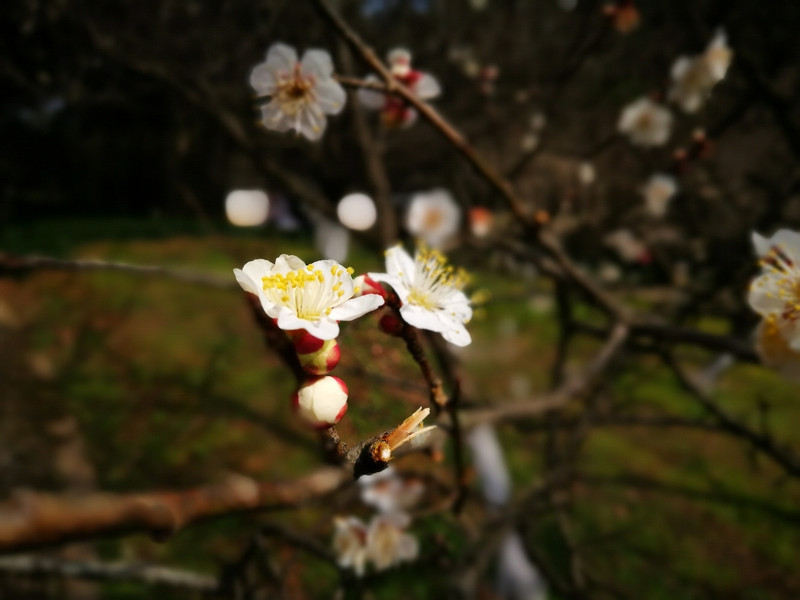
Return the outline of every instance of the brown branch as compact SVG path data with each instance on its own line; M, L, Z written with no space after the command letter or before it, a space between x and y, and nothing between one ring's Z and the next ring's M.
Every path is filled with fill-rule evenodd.
M486 161L461 134L442 117L433 107L421 100L408 88L394 78L375 53L341 17L323 0L316 0L315 4L323 16L339 33L351 47L372 69L378 73L385 83L387 91L401 97L421 115L446 139L457 149L484 179L503 197L514 214L521 222L537 228L547 220L547 215L541 212L533 214L515 192L509 182Z
M166 586L188 590L206 595L215 594L218 589L217 579L210 576L151 564L114 562L110 563L94 561L76 561L47 556L20 555L0 557L0 573L21 576L35 577L42 576L55 576L98 581L129 581L151 585Z
M7 274L26 274L30 272L47 270L64 271L118 271L133 274L159 276L169 278L188 283L219 288L235 288L236 284L232 277L222 277L214 275L159 266L147 265L135 265L127 263L87 259L69 260L37 255L18 256L6 253L0 253L0 276Z
M334 491L348 479L346 471L338 468L325 468L296 480L281 483L259 482L243 476L235 476L221 483L183 491L121 494L99 493L71 496L62 496L26 491L17 493L0 505L0 553L34 549L79 540L138 532L146 532L159 541L196 522L241 512L291 507Z

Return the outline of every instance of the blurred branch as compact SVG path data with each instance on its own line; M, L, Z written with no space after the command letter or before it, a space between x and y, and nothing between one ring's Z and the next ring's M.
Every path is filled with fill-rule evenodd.
M219 288L236 288L235 281L231 278L165 267L148 265L135 265L127 263L103 261L92 259L80 259L74 260L32 255L20 256L0 252L0 276L8 274L25 274L36 271L50 270L63 271L116 271L136 274L160 276L188 283Z
M151 585L165 586L184 589L205 595L214 595L218 588L217 581L214 577L156 565L118 562L110 563L91 561L76 561L46 556L20 555L18 556L0 556L0 573L9 575L34 577L45 576L55 576L100 581L128 581Z
M69 496L62 496L26 491L18 492L0 506L0 552L5 552L39 548L78 540L139 532L149 533L156 541L162 541L178 531L196 522L242 512L293 507L315 498L331 493L347 480L347 472L337 468L324 468L301 478L283 483L259 482L244 476L234 476L221 483L178 492L160 492L121 494L103 493Z

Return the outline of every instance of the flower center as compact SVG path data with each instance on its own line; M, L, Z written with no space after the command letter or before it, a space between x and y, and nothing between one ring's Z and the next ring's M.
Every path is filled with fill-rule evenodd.
M468 282L469 278L466 272L462 269L456 269L447 263L446 257L440 251L420 246L415 257L415 274L413 286L408 296L408 302L429 310L441 308L444 302L453 292L462 290Z
M276 96L281 105L282 111L289 115L294 115L304 107L314 101L314 94L313 90L315 82L312 78L306 78L301 74L299 65L297 65L294 71L289 75L282 74L279 78L277 86L278 90Z
M317 322L323 315L329 315L333 307L338 305L346 300L341 279L345 272L342 267L332 266L329 277L320 269L311 264L305 267L284 273L275 273L262 277L262 287L268 299L277 304L292 309L299 318ZM352 275L352 269L348 267L347 272Z
M800 319L800 272L791 257L778 246L773 246L761 262L762 266L770 272L779 276L776 282L778 287L776 292L779 299L783 300L784 306L781 316L784 320L793 321Z

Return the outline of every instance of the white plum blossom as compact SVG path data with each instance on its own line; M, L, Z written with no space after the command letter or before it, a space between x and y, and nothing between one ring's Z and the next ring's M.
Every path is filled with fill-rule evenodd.
M673 116L667 108L647 97L642 97L624 107L618 122L618 131L628 137L632 144L645 147L661 146L665 144L669 138L671 132Z
M420 192L412 196L408 208L405 221L406 227L411 234L431 247L440 248L458 232L461 221L462 212L460 207L449 192L443 189L435 189L425 192Z
M376 281L388 283L396 292L402 303L400 314L404 321L412 326L440 333L446 341L458 346L467 346L471 341L471 337L464 325L472 318L472 310L469 300L463 291L468 279L465 273L447 264L447 259L437 250L420 247L417 251L414 259L399 245L386 251L386 273L370 273L370 277Z
M778 314L770 314L763 319L756 330L756 349L764 364L776 370L791 381L800 382L800 351L792 349L783 335L779 322L780 318Z
M654 217L658 218L662 217L666 214L670 200L674 197L678 190L678 186L675 178L670 175L658 173L651 176L641 189L641 192L645 200L645 208L648 213Z
M323 260L307 265L296 256L284 254L276 259L275 263L262 259L251 260L241 269L234 269L235 278L244 290L257 296L265 313L276 321L278 327L285 330L303 329L316 338L327 340L337 337L339 330L338 321L348 321L353 320L381 306L385 302L381 296L374 294L353 297L356 292L351 275L353 271L332 260Z
M421 100L428 100L440 96L441 88L437 80L430 74L411 68L411 53L405 48L395 48L388 53L387 60L392 77L404 85ZM380 110L383 123L388 127L408 127L416 121L417 112L402 99L390 94L386 94L365 88L361 88L358 93L358 98L362 105L369 109ZM369 75L364 80L368 82L380 82L376 75Z
M352 568L357 576L363 576L366 570L368 556L367 545L368 528L359 518L353 516L345 517L338 516L334 520L335 529L332 543L338 566L345 568Z
M756 233L753 234L753 242L763 270L760 276L751 283L748 299L750 306L767 320L762 332L762 346L765 340L770 341L770 348L777 352L778 332L789 351L800 352L800 234L783 228L768 239Z
M402 562L411 561L417 558L419 550L419 545L417 539L405 531L411 521L410 517L403 513L392 513L375 515L370 523L367 535L367 549L369 557L377 570L381 571L392 567Z
M366 504L376 509L381 513L388 513L401 512L409 509L418 503L424 491L424 485L420 479L401 477L391 465L384 470L371 475L361 476L358 480L361 500Z
M259 95L270 97L270 101L261 108L264 127L282 132L292 129L311 140L317 140L323 135L326 125L326 116L339 113L346 102L346 93L340 84L332 78L333 66L330 55L324 50L308 49L300 62L294 48L282 43L276 43L269 48L266 61L256 66L251 72L250 83Z
M673 64L671 70L672 84L669 91L669 99L677 104L687 113L693 113L700 109L709 96L713 87L724 78L732 60L733 53L728 45L724 31L719 29L703 54L695 56L680 56Z

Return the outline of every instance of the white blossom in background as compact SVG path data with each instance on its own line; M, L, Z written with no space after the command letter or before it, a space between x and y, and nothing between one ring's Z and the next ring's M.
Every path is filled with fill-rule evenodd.
M353 320L381 306L385 302L381 296L374 294L354 297L355 289L351 275L352 271L332 260L323 260L307 265L296 256L283 254L273 263L261 258L246 263L242 269L234 269L235 278L244 290L257 296L266 314L276 320L278 327L285 330L303 329L316 338L326 340L336 338L339 332L338 321L348 321Z
M225 203L225 210L228 221L233 225L241 227L252 227L260 225L266 222L269 212L269 198L263 190L254 189L256 190L233 190L226 196Z
M622 260L631 263L637 262L642 263L649 262L649 252L646 245L640 239L636 237L634 233L627 229L619 229L610 233L604 237L604 243L615 250Z
M362 476L358 479L361 501L382 513L390 513L406 511L416 505L424 492L424 485L420 479L401 477L393 467L390 466L386 469L375 474Z
M498 552L497 573L497 583L496 590L499 597L505 600L544 600L548 597L546 584L535 565L531 562L525 551L523 543L518 533L512 531L504 537Z
M337 205L337 216L341 224L349 229L357 231L363 231L369 229L375 224L377 217L377 210L374 201L368 195L361 193L352 193L344 196Z
M351 568L359 578L365 574L368 558L367 541L368 527L357 517L339 517L334 518L334 534L332 544L338 566L345 568Z
M268 96L271 100L261 108L264 127L282 132L292 129L311 140L317 140L323 135L326 125L326 116L339 113L346 102L346 93L340 84L333 79L333 66L330 55L325 50L311 49L306 51L299 62L295 48L277 42L269 48L266 61L256 66L251 72L250 83L259 96Z
M578 167L578 179L581 184L585 186L590 186L596 179L596 170L593 164L588 161L582 161Z
M346 260L349 253L350 241L350 232L338 223L327 219L328 218L317 215L312 217L314 227L313 231L314 245L316 249L324 258L342 262Z
M404 85L421 100L433 99L441 94L441 88L436 78L425 72L413 69L411 65L412 55L406 48L395 48L388 53L387 60L392 76ZM386 94L365 88L361 88L358 92L358 98L362 105L369 109L380 110L383 123L388 127L408 127L417 120L417 112L402 99L390 94ZM368 75L365 80L372 82L380 81L375 75Z
M667 108L647 97L642 97L627 105L622 110L618 123L618 131L629 138L632 144L644 147L650 147L664 145L670 137L673 117Z
M407 230L414 236L432 248L440 248L458 232L461 222L462 213L461 208L450 193L443 189L435 189L430 191L414 194L410 200L406 214L405 223Z
M390 284L402 302L400 314L405 322L415 327L441 333L445 340L457 346L467 346L471 341L471 337L465 326L472 316L472 310L469 300L462 290L468 281L465 273L450 266L444 256L436 250L419 247L414 259L399 245L386 251L386 273L369 273L373 280Z
M467 437L467 442L471 448L472 458L478 480L482 488L484 497L491 503L500 507L509 501L511 494L511 478L507 468L501 447L494 429L491 425L483 424L472 428Z
M748 300L751 307L768 321L762 328L762 344L775 354L787 354L781 348L779 343L782 338L787 351L800 352L800 234L782 228L769 239L753 232L753 242L763 270L761 274L751 283Z
M411 519L406 513L392 513L375 515L370 523L367 535L367 548L369 559L378 571L386 570L403 562L412 561L417 558L419 551L419 545L417 539L412 535L406 532L406 528L410 525Z
M716 33L704 53L696 56L680 56L673 64L671 70L672 84L669 91L669 99L677 104L687 113L697 112L707 100L713 87L724 78L732 60L733 54L729 46L724 32L721 28Z
M792 381L800 382L800 351L791 348L783 334L779 321L779 314L770 314L763 319L756 331L756 349L764 364L776 370L786 378Z
M661 218L666 214L670 202L679 189L675 178L669 175L661 173L658 173L651 176L641 189L645 202L645 209L652 217Z

